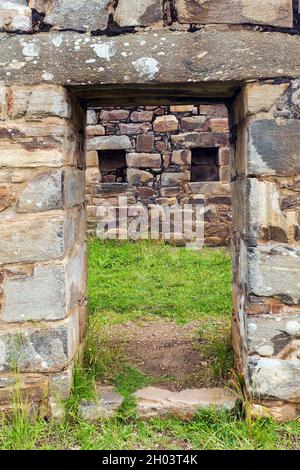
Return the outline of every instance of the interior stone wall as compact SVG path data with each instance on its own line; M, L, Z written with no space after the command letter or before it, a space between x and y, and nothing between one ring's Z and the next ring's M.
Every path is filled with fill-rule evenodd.
M232 175L233 201L233 341L238 369L244 384L245 396L253 401L258 413L271 413L281 420L300 416L299 289L299 135L300 20L298 0L230 0L143 0L84 0L8 0L0 4L0 175L1 239L0 262L1 305L0 310L0 399L2 408L10 410L17 376L20 376L22 396L29 405L45 403L54 415L57 411L57 398L66 398L70 392L72 367L84 335L86 268L85 260L84 167L83 159L84 119L79 108L102 106L131 106L142 91L149 104L185 104L199 98L227 99L234 103L235 123L231 123L232 146L236 152Z
M225 104L207 104L195 105L154 106L141 106L117 108L103 108L88 111L87 132L87 171L86 201L89 233L96 233L99 217L99 206L118 206L120 197L127 197L128 204L134 207L144 206L150 215L154 204L183 207L187 204L196 205L200 204L205 206L204 243L211 246L228 245L231 235L231 217L230 162L228 112ZM205 181L205 176L192 183L192 148L211 148L216 150L217 181ZM116 181L112 175L101 175L100 164L102 159L98 152L112 149L124 150L126 154L126 182ZM203 157L203 168L207 168ZM178 244L185 241L178 238ZM163 237L170 234L162 234Z

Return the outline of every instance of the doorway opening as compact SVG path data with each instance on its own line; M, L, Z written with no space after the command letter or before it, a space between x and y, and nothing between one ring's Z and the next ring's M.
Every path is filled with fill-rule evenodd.
M108 106L96 106L88 110L87 175L86 203L91 238L89 242L89 285L90 325L88 363L93 365L102 384L118 384L126 390L131 387L135 389L150 385L171 390L227 385L233 365L230 344L231 302L231 258L229 248L231 233L230 143L228 113L226 105L219 102L204 103L197 101L181 104L155 103ZM97 231L99 220L99 208L108 207L123 215L124 204L131 210L131 220L141 207L149 214L151 210L164 206L180 208L187 204L193 211L198 206L203 207L203 249L195 251L186 248L186 239L171 237L167 240L162 237L133 240L125 229L120 215L112 236L104 241Z

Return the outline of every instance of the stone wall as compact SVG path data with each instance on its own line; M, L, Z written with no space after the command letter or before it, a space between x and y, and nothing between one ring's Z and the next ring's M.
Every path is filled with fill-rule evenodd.
M205 243L212 246L228 244L231 234L231 213L230 166L228 112L224 104L202 104L200 105L142 106L119 108L103 108L88 111L87 142L87 179L86 200L89 230L92 234L96 228L99 215L98 207L108 205L117 206L119 196L126 196L130 205L144 205L150 213L154 204L173 206L177 205L183 207L184 204L205 204ZM103 151L118 149L119 155L123 150L126 160L123 178L116 178L114 174L108 174L102 166L104 158ZM192 152L194 148L203 149L204 155L200 155L198 167L192 166ZM210 162L206 151L210 149L214 151ZM197 157L193 156L193 164Z
M234 266L233 299L234 309L233 334L235 351L246 381L247 393L258 400L257 412L263 412L263 405L271 408L273 416L294 418L300 414L300 352L299 348L300 320L300 283L300 256L299 243L300 215L299 211L300 185L299 161L300 143L300 109L299 104L300 80L277 82L270 81L245 85L243 92L236 101L235 114L238 138L236 149L233 190L233 256Z
M0 254L0 409L10 411L16 384L19 380L21 397L24 403L39 405L43 402L45 406L44 412L55 412L57 400L68 398L72 381L72 368L85 334L86 299L86 234L84 202L85 173L83 163L84 152L80 147L80 136L85 125L84 114L61 87L43 85L36 87L16 86L0 87L0 228L1 235Z

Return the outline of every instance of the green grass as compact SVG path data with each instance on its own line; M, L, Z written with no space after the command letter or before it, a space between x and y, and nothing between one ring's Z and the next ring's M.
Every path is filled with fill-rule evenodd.
M211 319L230 315L231 309L231 289L230 254L225 250L202 249L201 254L196 251L181 249L160 243L142 242L135 244L124 242L103 242L95 239L90 241L89 248L89 306L91 314L99 314L103 323L119 323L143 317L160 317L174 319L178 322L182 323L207 317Z
M235 413L210 410L199 412L193 421L183 422L176 419L141 421L137 418L132 393L139 388L152 383L152 379L134 367L124 353L122 344L113 344L105 333L110 324L142 319L165 318L175 320L180 324L193 320L200 320L199 335L199 346L207 356L212 358L209 371L217 377L227 373L232 366L232 356L229 344L229 332L231 305L231 288L230 255L224 250L204 250L198 253L157 243L120 243L91 240L89 244L89 292L90 316L89 331L83 366L75 370L72 395L66 404L66 417L61 423L39 419L34 422L18 406L19 398L16 390L16 405L11 422L2 417L0 423L0 449L73 449L96 450L151 449L248 449L252 450L300 448L300 423L277 424L270 419L258 419L253 421ZM78 403L82 398L91 399L95 396L95 381L100 380L114 385L125 398L124 403L116 417L102 422L90 423L81 420L78 414Z

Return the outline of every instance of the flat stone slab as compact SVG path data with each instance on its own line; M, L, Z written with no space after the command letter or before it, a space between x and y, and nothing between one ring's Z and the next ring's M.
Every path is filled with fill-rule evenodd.
M187 389L179 392L173 392L165 389L150 386L136 392L134 395L137 401L137 405L138 413L141 418L147 418L158 417L162 418L171 416L178 417L182 419L192 419L196 414L199 409L215 408L217 410L232 410L235 408L237 397L232 391L226 389L220 388Z
M82 400L79 405L79 413L81 418L90 421L95 421L101 419L109 418L113 416L121 405L123 401L123 397L114 391L114 388L108 386L106 387L98 387L97 390L98 398L95 400Z
M96 36L88 36L68 31L21 35L0 34L1 49L0 54L0 79L7 83L31 84L42 83L58 84L72 86L115 84L126 84L167 83L171 81L178 83L204 82L206 86L210 82L230 82L238 83L246 79L258 79L287 76L292 77L300 76L299 56L300 52L300 37L275 32L265 33L254 31L200 31L192 33L176 31L157 30L156 32L140 32L112 37ZM130 58L124 61L124 56L130 52ZM215 96L219 90L215 87Z

